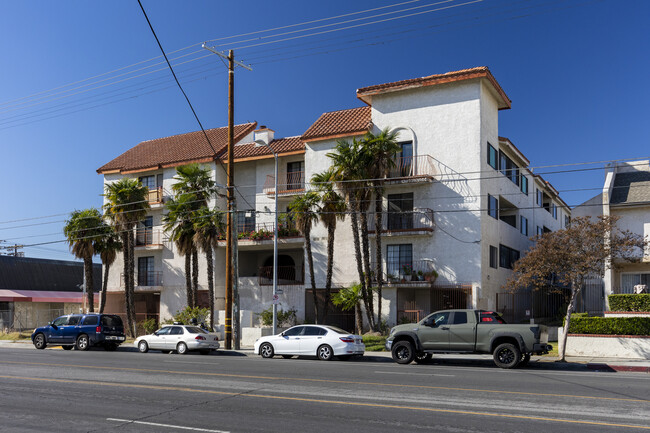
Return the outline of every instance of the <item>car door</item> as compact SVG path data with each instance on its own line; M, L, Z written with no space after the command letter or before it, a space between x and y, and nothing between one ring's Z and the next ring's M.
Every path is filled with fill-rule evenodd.
M171 327L163 327L155 332L155 333L147 337L146 340L149 348L157 350L166 350L165 344L166 342L166 338L170 331Z
M77 328L77 335L83 333L89 336L91 342L93 343L97 341L97 328L99 324L99 316L92 314L94 315L87 315L83 317Z
M304 329L299 341L299 346L300 354L309 355L316 355L318 347L324 342L324 337L327 333L326 329L315 326L304 326Z
M70 315L65 325L61 326L60 329L62 330L61 335L61 343L68 344L75 344L78 333L78 327L80 323L82 316L78 315Z
M51 325L49 326L47 331L47 335L46 335L48 343L58 343L62 342L63 336L63 331L62 327L66 324L69 316L61 316L53 321Z
M296 355L300 354L300 341L304 327L305 326L295 326L283 332L277 339L273 341L274 350L276 354L291 354Z
M443 351L449 350L449 328L448 323L450 318L451 312L447 311L443 311L432 314L422 321L419 327L418 336L424 349Z
M168 350L176 350L177 346L179 342L183 341L184 337L184 328L180 326L172 326L169 333L165 338L166 339L165 344L165 348Z
M467 320L473 318L468 316L468 312L464 311L454 311L449 324L449 346L451 351L465 351L470 352L474 351L475 337L475 324L474 320Z

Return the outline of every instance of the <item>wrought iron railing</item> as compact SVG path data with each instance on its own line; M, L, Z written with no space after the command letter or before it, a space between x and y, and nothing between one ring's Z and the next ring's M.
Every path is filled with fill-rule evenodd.
M136 286L162 286L162 271L148 271L146 272L136 272L134 276L134 281ZM121 287L125 287L125 274L121 272L120 276L121 280Z
M160 229L155 229L151 227L141 227L136 229L135 246L141 246L162 245L162 238Z
M278 266L278 285L300 285L304 284L304 276L301 270L295 266ZM261 286L273 285L273 266L259 267L258 278L258 284Z
M421 177L434 178L438 173L434 162L434 158L429 155L417 155L419 156L403 157L397 157L395 160L395 164L388 174L388 179Z
M277 186L279 194L287 194L304 191L305 187L305 175L304 171L297 171L295 172L281 172L278 176L278 184ZM267 194L275 194L275 177L272 175L267 175L265 185L264 183L263 192Z
M382 214L382 231L390 232L407 231L434 231L434 221L433 210L423 208L421 209L415 209L411 211L384 211ZM375 212L370 212L367 217L368 221L369 231L374 233L375 229Z

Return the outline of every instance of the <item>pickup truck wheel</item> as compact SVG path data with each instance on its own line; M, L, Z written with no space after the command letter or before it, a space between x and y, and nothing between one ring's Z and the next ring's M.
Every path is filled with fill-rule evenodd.
M44 334L40 333L34 337L33 343L35 347L35 348L41 350L46 348L47 344Z
M426 353L422 352L415 355L415 359L414 359L417 364L425 364L429 362L432 358L432 354L430 353Z
M521 360L518 365L518 367L522 367L526 366L529 362L531 358L531 355L527 353L528 354L522 354Z
M514 345L510 343L503 343L496 348L493 354L493 358L495 363L498 367L508 369L516 367L519 363L521 358L521 354L519 349Z
M408 364L412 362L415 356L413 345L408 341L401 341L393 345L392 352L392 357L397 363L402 364Z

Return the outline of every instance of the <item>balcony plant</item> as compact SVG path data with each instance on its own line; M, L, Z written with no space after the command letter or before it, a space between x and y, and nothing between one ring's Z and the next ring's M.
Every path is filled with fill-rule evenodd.
M435 281L438 277L438 273L433 269L429 271L423 273L424 280L430 282L435 282Z

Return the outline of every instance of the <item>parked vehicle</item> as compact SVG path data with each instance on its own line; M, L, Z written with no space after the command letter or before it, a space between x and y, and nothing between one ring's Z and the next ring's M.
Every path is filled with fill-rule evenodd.
M61 316L46 326L35 329L31 336L32 342L37 349L44 349L49 345L61 345L66 351L74 347L78 350L87 350L92 346L101 346L108 351L114 351L125 340L124 327L120 316L105 314L89 313L87 314L76 314Z
M285 358L290 358L295 355L303 355L316 356L322 360L330 360L335 356L341 359L348 359L353 356L362 356L366 350L361 336L352 334L336 327L324 325L299 325L290 328L278 335L263 337L257 340L254 345L254 353L259 354L264 358L271 358L275 355L281 355Z
M427 362L434 353L492 353L495 364L502 368L511 368L528 363L532 354L544 354L553 349L548 343L548 331L545 325L517 324L506 324L499 314L491 311L477 310L446 310L433 313L417 323L400 325L392 328L385 347L391 351L393 359L399 364L408 364L414 360L419 363Z
M209 332L197 326L174 324L164 326L152 334L139 337L134 341L134 345L142 353L146 353L150 350L160 350L164 353L169 353L174 350L179 354L185 354L189 351L198 351L202 354L208 354L212 351L216 350L220 347L217 334Z

